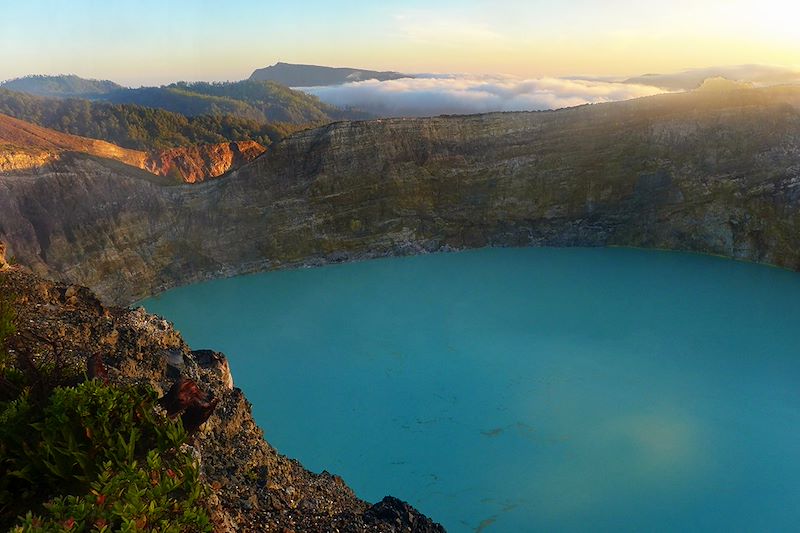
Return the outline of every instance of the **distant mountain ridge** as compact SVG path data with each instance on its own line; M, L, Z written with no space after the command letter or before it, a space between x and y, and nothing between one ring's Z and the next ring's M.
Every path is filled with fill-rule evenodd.
M118 90L105 95L103 99L113 103L134 104L177 112L187 116L210 115L229 115L257 121L317 125L337 120L365 119L371 116L357 111L338 108L322 102L315 96L291 89L281 84L271 81L244 80L236 82L181 82L159 87L148 87Z
M338 120L355 120L373 118L369 114L350 109L341 109L322 102L317 97L272 81L243 80L236 82L178 82L158 87L127 88L110 81L89 80L72 75L48 76L33 75L0 83L0 90L5 89L37 96L64 98L76 98L120 104L132 104L179 113L188 117L225 115L258 122L281 123L296 125L318 125Z
M0 112L48 128L75 135L105 140L127 148L150 151L199 144L214 144L235 141L254 141L267 146L301 127L285 124L273 124L227 115L206 115L187 117L181 114L161 109L125 104L113 104L103 101L93 101L82 99L41 97L0 88Z
M258 81L273 81L289 87L305 87L335 85L372 79L380 81L415 77L410 75L392 71L376 71L344 67L332 67L278 62L274 65L255 70L248 79Z
M625 79L622 83L648 85L672 91L684 91L699 88L708 78L723 78L734 81L750 82L759 86L800 83L800 72L789 68L767 65L736 65L734 66L720 66L690 69L678 72L662 74L656 73L650 73Z
M62 97L98 97L120 89L124 89L124 87L112 81L81 78L75 75L59 75L55 76L41 75L31 75L9 80L0 83L0 88L41 96Z

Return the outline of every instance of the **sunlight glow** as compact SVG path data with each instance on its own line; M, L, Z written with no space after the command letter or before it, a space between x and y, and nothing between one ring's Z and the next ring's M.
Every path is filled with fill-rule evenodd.
M191 80L243 79L255 69L280 61L403 71L408 73L445 72L510 74L528 78L575 75L629 76L717 65L762 64L800 67L800 3L793 0L675 0L657 3L628 0L567 0L562 2L509 0L438 0L433 2L389 0L384 2L311 0L301 3L276 3L237 0L227 3L146 0L108 4L92 0L73 1L33 0L6 3L0 23L0 79L35 73L72 73L90 77L112 78L130 84Z

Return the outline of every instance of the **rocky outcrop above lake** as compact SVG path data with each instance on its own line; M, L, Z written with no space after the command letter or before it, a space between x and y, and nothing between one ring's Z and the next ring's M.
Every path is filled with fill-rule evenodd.
M264 147L255 141L241 141L229 143L198 145L171 149L149 154L143 168L159 176L173 176L186 183L196 183L218 177L251 161L266 151Z
M204 144L188 146L147 153L123 148L109 142L72 135L60 132L0 114L0 173L24 172L41 175L43 167L63 158L65 154L79 153L120 162L165 178L163 184L194 183L218 177L251 161L267 150L257 142L245 141L216 144Z
M322 531L406 533L439 533L445 530L404 502L390 497L374 505L359 499L339 476L326 472L318 474L307 471L301 464L282 455L269 445L253 419L250 405L240 389L235 387L224 355L206 350L192 351L171 324L142 310L103 306L89 289L44 281L17 267L0 269L0 290L12 295L17 327L17 342L27 339L38 340L37 353L44 353L49 347L57 347L63 361L71 361L83 368L92 354L102 356L105 375L112 385L148 384L163 395L179 377L191 379L215 400L216 408L191 441L193 455L199 463L202 480L210 486L211 494L208 502L216 532L291 531Z
M145 152L123 148L109 142L72 135L45 128L0 113L0 173L38 168L55 159L65 152L78 152L119 161L143 169Z
M800 87L669 94L625 102L578 107L559 111L335 123L294 135L272 146L269 152L223 178L195 185L167 187L98 159L76 159L33 176L6 174L0 178L0 239L8 243L9 253L41 275L92 287L107 302L126 303L179 284L260 270L381 256L487 246L629 246L698 251L800 269Z

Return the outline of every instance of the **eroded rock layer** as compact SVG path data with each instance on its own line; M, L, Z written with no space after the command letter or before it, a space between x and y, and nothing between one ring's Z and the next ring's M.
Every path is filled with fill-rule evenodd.
M40 274L93 287L104 300L123 304L181 283L284 266L479 246L593 246L616 245L699 251L800 269L800 87L662 95L628 102L578 107L559 111L337 123L297 134L273 146L270 152L222 179L191 186L165 187L93 160L79 160L39 176L0 176L0 239L8 243L11 254Z
M218 177L253 160L267 150L261 145L253 141L245 141L216 144L205 144L182 147L149 153L122 148L109 142L72 135L60 132L0 114L0 173L32 171L36 174L47 165L64 158L64 154L79 153L120 162L168 179L161 182L165 184L194 183Z
M266 149L254 140L228 143L199 145L172 149L150 154L142 167L156 175L165 176L173 176L187 183L196 183L218 177L231 170L239 167L251 161L263 153Z
M0 113L0 172L8 172L18 170L26 170L40 167L57 158L64 152L78 152L119 161L143 169L146 153L123 148L109 142L72 135L45 128Z

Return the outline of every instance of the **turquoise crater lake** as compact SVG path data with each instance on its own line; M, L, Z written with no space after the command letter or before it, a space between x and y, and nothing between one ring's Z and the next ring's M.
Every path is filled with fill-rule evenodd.
M360 497L374 502L389 493L406 500L453 531L794 531L800 523L800 273L698 255L621 249L488 249L478 251L381 260L245 276L179 288L142 303L149 310L172 320L193 347L221 350L229 356L235 380L253 403L255 418L274 447L313 470L339 473Z

